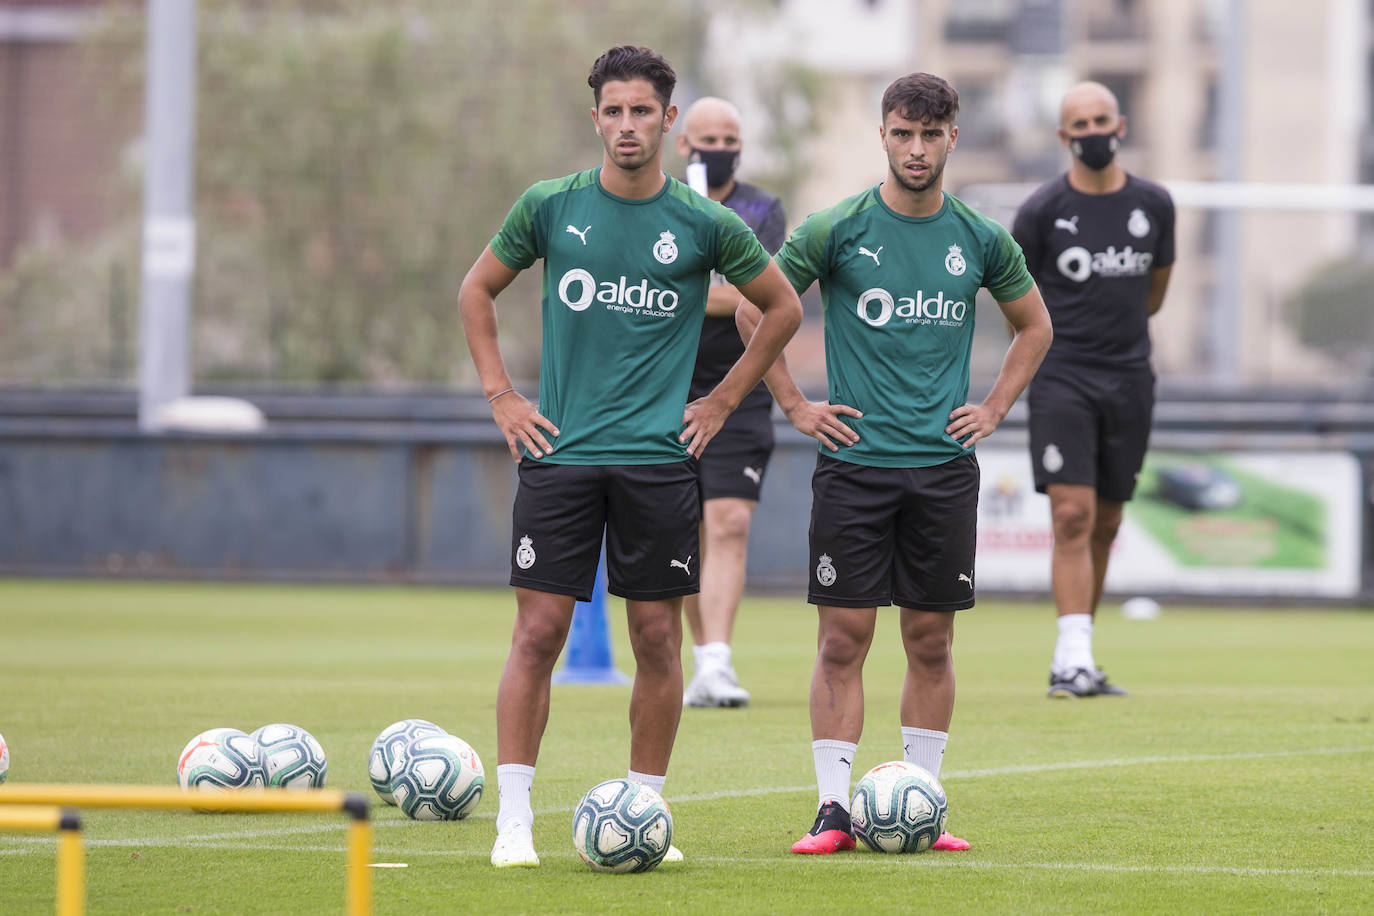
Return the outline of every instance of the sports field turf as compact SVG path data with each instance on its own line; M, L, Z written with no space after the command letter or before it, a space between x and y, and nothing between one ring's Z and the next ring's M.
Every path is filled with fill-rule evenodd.
M11 782L173 783L176 758L186 740L208 727L293 722L313 732L329 754L329 786L369 793L365 758L376 732L400 717L426 717L471 742L487 765L488 793L471 819L454 823L411 823L394 808L375 807L374 860L409 866L374 870L377 913L636 912L1208 913L1374 912L1374 613L1348 610L1211 610L1168 606L1159 620L1133 623L1104 608L1096 637L1098 661L1133 697L1051 702L1044 694L1053 618L1044 606L984 602L959 617L956 648L959 696L942 778L951 800L951 830L975 844L971 851L898 857L859 852L823 857L793 857L788 845L810 826L815 806L806 697L815 641L815 614L798 600L749 599L735 634L737 668L754 701L744 710L685 710L666 790L686 862L642 875L594 875L575 857L570 840L571 807L591 784L624 773L628 761L625 687L556 687L534 792L539 870L494 870L488 864L496 811L494 693L514 614L509 591L0 581L0 731L12 747ZM89 913L329 913L343 910L345 821L342 817L89 811L86 820ZM868 717L854 772L901 755L895 697L902 673L894 613L885 613L867 668ZM47 836L0 833L0 914L49 913L54 899L54 842ZM612 598L610 620L618 665L630 670L621 606Z

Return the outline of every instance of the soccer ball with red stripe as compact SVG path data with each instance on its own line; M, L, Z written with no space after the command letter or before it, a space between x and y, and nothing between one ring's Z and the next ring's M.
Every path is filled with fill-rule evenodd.
M480 802L484 788L484 770L480 759L471 746L461 739L446 733L421 735L399 750L392 767L393 776L390 789L396 803L408 817L419 820L460 820L468 816Z
M189 741L179 756L176 769L178 782L181 788L260 788L265 784L266 776L261 755L258 746L251 736L238 729L222 727L202 732Z
M941 836L947 819L948 807L946 795L939 781L928 771L918 765L902 761L892 761L873 768L860 779L853 797L850 814L855 834L868 848L878 852L904 853L925 851Z

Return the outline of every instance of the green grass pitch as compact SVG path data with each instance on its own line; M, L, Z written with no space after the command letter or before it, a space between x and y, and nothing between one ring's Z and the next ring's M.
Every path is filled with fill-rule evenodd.
M750 598L742 609L736 633L736 666L754 701L744 710L685 710L666 789L686 863L641 875L598 875L583 867L570 846L570 812L585 788L627 770L627 688L556 686L534 792L540 869L497 871L488 865L496 811L494 693L514 618L510 591L373 588L0 581L0 729L12 748L11 781L173 784L175 760L185 741L206 727L291 722L309 729L328 751L330 787L367 792L366 754L378 730L401 717L426 717L472 743L487 765L488 793L471 819L454 823L418 823L376 806L374 861L408 866L374 870L377 913L711 912L1152 913L1374 912L1374 614L1364 610L1167 608L1158 621L1126 622L1113 604L1099 615L1097 659L1132 697L1047 701L1045 674L1055 627L1048 607L986 601L958 617L956 652L959 694L942 778L951 800L950 828L974 844L972 851L896 857L861 852L825 857L792 857L788 845L811 824L815 806L806 695L815 644L815 613L798 599ZM343 910L345 820L341 817L92 811L86 813L89 913L331 913ZM894 612L886 611L867 666L868 715L855 773L901 754L896 705L902 669ZM54 842L49 836L0 833L0 913L50 913L54 898ZM618 665L631 669L621 607L613 598L609 617Z

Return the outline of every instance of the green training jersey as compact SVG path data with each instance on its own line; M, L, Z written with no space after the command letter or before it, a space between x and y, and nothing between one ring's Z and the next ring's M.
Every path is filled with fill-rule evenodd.
M539 409L560 431L545 462L582 465L655 464L682 460L688 453L678 439L702 327L711 269L717 270L733 284L747 283L765 270L770 256L738 215L668 176L660 193L643 200L621 199L600 187L598 168L534 185L517 200L489 248L512 269L525 269L541 257L544 261Z
M942 464L968 451L944 432L951 411L967 401L977 290L984 286L1000 302L1024 296L1034 285L1019 247L1005 229L947 193L940 211L931 217L911 218L890 210L875 187L809 216L792 234L775 259L799 293L818 280L822 296L829 401L857 407L865 416L844 419L861 437L856 445L825 454L858 464L883 467L921 467Z

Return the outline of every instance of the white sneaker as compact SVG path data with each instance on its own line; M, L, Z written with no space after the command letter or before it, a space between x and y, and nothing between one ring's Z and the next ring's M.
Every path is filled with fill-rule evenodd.
M685 706L700 707L743 707L749 703L750 693L739 686L738 679L732 666L727 664L704 667L696 672L684 693L683 702Z
M533 845L531 826L520 821L512 821L498 835L491 854L491 864L499 868L510 867L538 867L540 862Z
M676 846L670 844L668 851L666 852L662 861L664 863L675 863L683 861L683 854Z

